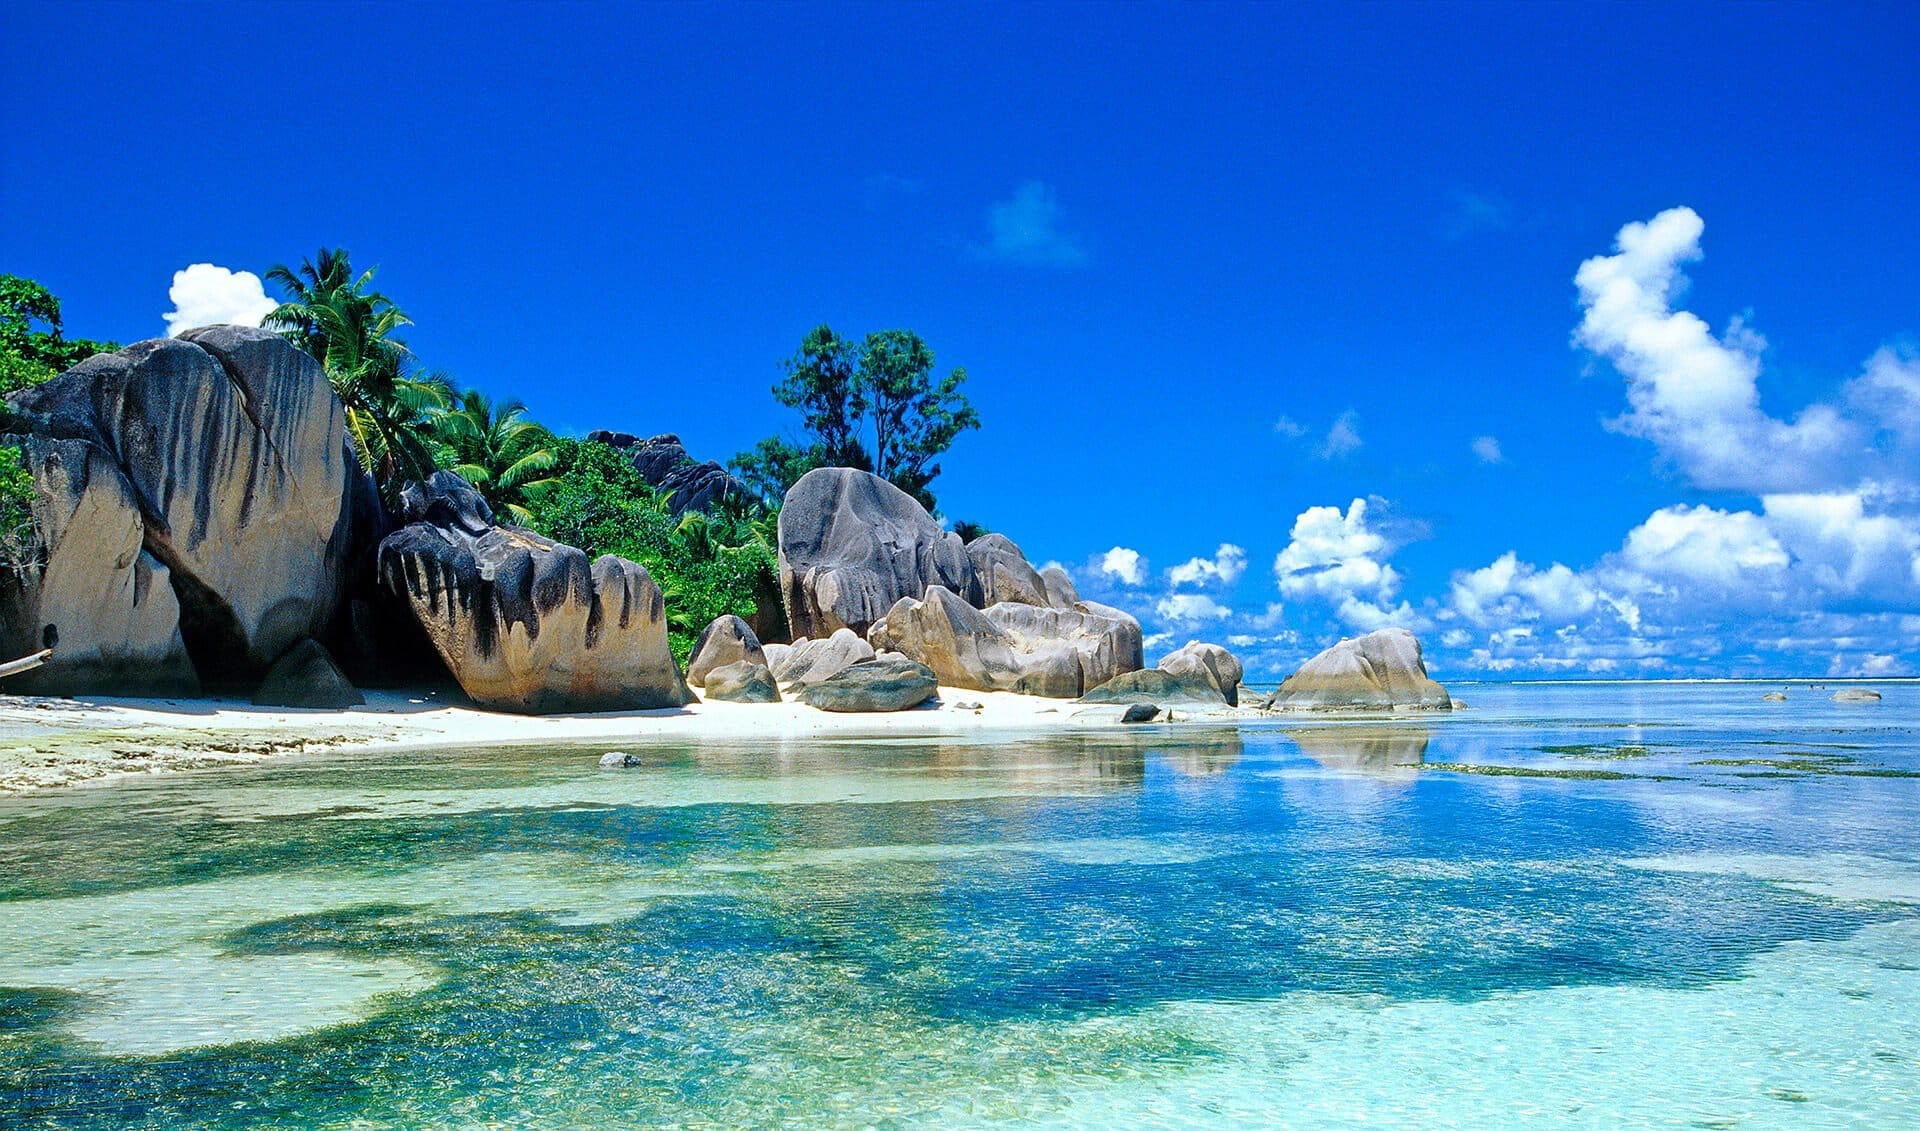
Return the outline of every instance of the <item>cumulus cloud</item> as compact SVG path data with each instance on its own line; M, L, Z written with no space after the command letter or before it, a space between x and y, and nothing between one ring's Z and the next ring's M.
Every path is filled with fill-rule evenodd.
M1521 561L1511 550L1491 564L1475 571L1456 574L1452 582L1451 599L1453 609L1473 624L1484 627L1501 627L1545 619L1564 623L1591 614L1599 598L1593 583L1563 564L1554 563L1544 571ZM1456 648L1470 639L1464 634L1448 633Z
M1100 573L1113 578L1129 586L1139 586L1146 576L1146 559L1137 551L1130 548L1116 546L1097 558L1097 567Z
M168 294L174 308L163 315L170 337L198 327L225 324L256 326L279 305L265 294L261 279L250 271L237 272L209 263L195 263L174 274Z
M1232 609L1221 604L1208 595L1188 593L1172 593L1157 602L1155 610L1161 619L1178 624L1188 624L1208 620L1225 620L1233 615Z
M1273 425L1274 433L1289 439L1298 439L1306 434L1307 427L1290 417L1282 415Z
M1469 445L1472 452L1481 462L1491 464L1504 463L1504 456L1498 439L1490 435L1483 435L1473 439Z
M1319 602L1331 606L1337 619L1362 632L1393 624L1411 628L1425 624L1427 619L1402 600L1397 606L1392 603L1402 582L1399 574L1386 560L1397 546L1368 520L1368 500L1355 498L1344 513L1336 506L1313 506L1297 516L1287 546L1276 556L1273 568L1278 588L1284 598Z
M1609 423L1613 429L1651 441L1701 488L1752 491L1804 489L1834 484L1847 454L1860 445L1859 429L1831 406L1815 403L1790 422L1771 417L1761 409L1758 383L1765 340L1738 319L1718 338L1698 315L1672 306L1686 282L1680 266L1701 258L1702 218L1690 208L1678 207L1620 229L1614 254L1587 259L1574 276L1584 314L1574 341L1611 362L1628 380L1629 410Z
M1724 589L1764 581L1763 575L1784 570L1788 563L1787 553L1759 515L1743 511L1728 512L1705 506L1678 505L1657 510L1627 535L1619 556L1622 564L1646 577L1697 582Z
M990 205L987 217L987 239L975 247L976 254L983 258L1028 265L1063 267L1079 266L1086 261L1087 255L1080 241L1060 227L1060 209L1053 189L1041 181L1029 180L1017 186L1011 198Z
M1168 571L1168 579L1172 585L1232 585L1243 575L1247 561L1247 553L1242 547L1229 543L1221 543L1212 559L1196 557Z

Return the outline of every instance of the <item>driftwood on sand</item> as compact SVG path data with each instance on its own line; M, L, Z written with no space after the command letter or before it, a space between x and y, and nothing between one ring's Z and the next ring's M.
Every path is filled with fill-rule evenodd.
M49 659L52 654L52 649L45 649L39 652L0 665L0 678L6 677L37 668Z

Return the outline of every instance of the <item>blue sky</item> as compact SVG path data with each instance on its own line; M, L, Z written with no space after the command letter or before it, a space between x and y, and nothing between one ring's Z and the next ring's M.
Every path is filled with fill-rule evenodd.
M1258 674L1277 675L1338 636L1393 620L1420 630L1436 673L1451 676L1920 673L1920 73L1911 65L1920 7L1905 5L776 6L92 5L14 2L0 14L0 87L13 120L0 144L1 269L40 278L62 297L73 332L128 340L165 333L175 273L195 263L258 273L327 244L349 247L417 321L410 342L425 360L566 430L678 431L696 456L723 458L790 422L766 390L806 329L914 327L948 365L963 365L986 427L955 445L937 488L947 515L987 523L1141 616L1157 644L1230 639ZM205 271L185 278L183 314L235 304L233 279Z

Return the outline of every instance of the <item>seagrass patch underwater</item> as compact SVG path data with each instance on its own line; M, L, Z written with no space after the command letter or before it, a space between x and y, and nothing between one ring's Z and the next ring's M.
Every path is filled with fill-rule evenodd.
M597 747L307 758L0 802L0 1125L26 1127L970 1125L1005 1120L1088 1126L1264 1122L1286 1125L1899 1126L1920 1100L1920 785L1920 687L1887 684L1882 703L1848 708L1806 691L1770 705L1748 684L1464 688L1475 709L1457 717L1069 735L644 747L635 770L600 772Z

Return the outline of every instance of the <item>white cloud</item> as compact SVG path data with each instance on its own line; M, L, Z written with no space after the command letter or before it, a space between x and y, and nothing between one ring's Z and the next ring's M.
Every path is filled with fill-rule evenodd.
M1701 582L1720 589L1763 583L1765 575L1786 569L1788 554L1760 516L1747 511L1726 512L1706 506L1680 505L1659 509L1628 533L1619 556L1625 567L1654 578Z
M1920 446L1920 356L1890 347L1883 347L1870 357L1860 377L1849 383L1846 391L1849 403L1861 412L1878 421L1880 428L1888 434L1896 451Z
M1232 609L1203 594L1175 593L1162 598L1156 605L1156 613L1164 620L1177 623L1192 623L1204 620L1225 620L1233 615Z
M1321 459L1333 459L1343 457L1360 448L1364 442L1358 431L1359 419L1357 412L1348 410L1337 417L1317 452Z
M1867 513L1867 499L1860 493L1768 495L1762 499L1766 523L1791 552L1813 588L1842 596L1866 595L1886 603L1912 602L1920 585L1920 522L1911 517Z
M1680 265L1701 258L1702 220L1692 209L1681 207L1662 212L1649 221L1630 223L1618 232L1615 255L1592 257L1579 266L1575 279L1584 313L1574 341L1610 361L1628 380L1629 411L1608 423L1610 427L1651 441L1700 487L1752 491L1793 490L1832 484L1847 453L1859 445L1858 428L1827 404L1810 405L1791 423L1768 416L1760 407L1758 384L1764 340L1738 319L1717 339L1702 318L1671 305L1686 283Z
M1504 463L1504 456L1498 439L1490 435L1483 435L1473 439L1469 445L1472 452L1481 462L1491 464Z
M256 326L279 305L265 294L261 279L250 271L237 272L209 263L195 263L174 274L168 294L175 308L163 315L170 337L191 329L222 324Z
M1484 627L1501 626L1540 620L1563 624L1591 613L1599 599L1593 583L1559 562L1544 570L1519 561L1516 554L1510 551L1485 568L1456 574L1452 582L1451 607L1468 621Z
M1288 416L1283 416L1274 422L1273 429L1275 433L1289 439L1297 439L1305 435L1307 430L1305 426Z
M1167 577L1173 586L1188 584L1201 585L1216 584L1231 586L1243 575L1247 561L1246 551L1242 547L1229 543L1222 543L1212 559L1196 557L1170 570Z
M1100 572L1114 578L1127 585L1134 586L1140 585L1146 576L1146 559L1135 550L1118 545L1099 557L1098 568Z
M1353 594L1365 594L1381 599L1391 598L1399 587L1399 575L1383 560L1392 552L1387 539L1367 524L1367 500L1355 498L1344 514L1338 506L1313 506L1297 516L1291 532L1290 543L1275 557L1274 570L1281 594L1295 598L1315 597L1334 600Z
M980 257L1028 265L1067 267L1079 266L1086 261L1086 253L1078 239L1060 228L1060 210L1052 188L1036 179L1017 185L1012 198L990 205L987 218L988 236L986 242L976 246L975 251Z

